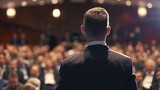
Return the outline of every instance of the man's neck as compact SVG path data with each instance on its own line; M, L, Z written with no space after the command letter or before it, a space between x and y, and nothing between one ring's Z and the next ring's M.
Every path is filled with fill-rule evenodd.
M96 45L107 45L105 41L91 41L87 43L87 46Z

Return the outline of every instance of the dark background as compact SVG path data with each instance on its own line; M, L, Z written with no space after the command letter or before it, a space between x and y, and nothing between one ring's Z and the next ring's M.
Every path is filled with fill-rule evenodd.
M102 4L104 5L94 4L89 2L87 3L65 3L54 5L35 6L21 7L17 7L16 10L16 17L12 19L8 19L6 15L6 9L0 9L0 38L1 42L5 44L9 42L13 32L19 33L23 32L26 33L27 38L31 44L35 44L39 42L39 35L44 32L46 33L50 33L55 36L56 36L59 41L62 37L63 37L65 33L76 33L81 34L80 31L80 26L82 23L83 15L85 11L93 7L98 6L105 7L103 8L107 9L110 15L110 24L112 28L111 37L116 32L120 33L119 34L117 41L122 42L120 41L125 42L130 40L129 37L124 35L125 33L128 34L134 31L136 26L140 27L141 31L142 42L146 43L150 43L152 39L156 39L159 44L160 42L160 10L155 8L149 9L148 8L148 13L146 17L144 18L139 18L137 14L137 11L138 7L134 6L129 6L131 7L119 5L114 5ZM54 18L52 15L52 10L56 8L58 8L61 10L61 14L60 18ZM114 42L113 39L108 39L111 41L109 42Z

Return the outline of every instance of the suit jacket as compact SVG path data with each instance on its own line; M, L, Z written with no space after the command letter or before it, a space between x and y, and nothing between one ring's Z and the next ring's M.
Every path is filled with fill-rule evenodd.
M159 88L158 81L157 83L153 83L151 87L151 90L159 90L160 86Z
M22 90L22 86L24 86L20 83L19 83L16 88L15 90ZM7 86L2 89L3 90L13 90L10 85Z
M18 78L21 83L25 83L26 81L24 78L24 76L22 72L17 68L16 73L18 74ZM7 80L10 72L10 70L8 69L4 72L3 77L6 81Z
M41 73L39 78L41 82L41 89L39 90L53 90L54 87L55 89L55 85L46 85L44 81L45 81L45 69L43 69ZM58 80L58 70L55 68L53 68L53 73L56 84Z
M152 81L151 86L153 85L153 84L158 82L156 78L156 70L154 70L153 78ZM143 77L145 78L147 74L146 75L146 71L143 71ZM144 87L143 88L142 90L151 90L151 87L149 89L148 89ZM143 82L142 81L142 83L143 83Z
M137 90L137 86L135 80L135 76L133 72L132 71L132 65L131 58L130 58L127 56L114 51L110 49L106 46L102 45L91 45L93 46L88 46L85 50L85 51L80 54L72 56L64 60L64 61L61 66L60 71L60 76L56 90Z

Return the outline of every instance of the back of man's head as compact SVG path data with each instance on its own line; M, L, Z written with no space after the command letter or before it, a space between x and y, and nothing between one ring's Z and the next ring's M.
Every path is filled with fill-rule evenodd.
M106 28L109 26L109 15L107 11L103 8L99 7L94 7L96 8L92 8L87 11L84 15L84 19L83 24L84 22L84 28L87 35L94 37L102 36L102 35L104 36L106 34L107 30Z

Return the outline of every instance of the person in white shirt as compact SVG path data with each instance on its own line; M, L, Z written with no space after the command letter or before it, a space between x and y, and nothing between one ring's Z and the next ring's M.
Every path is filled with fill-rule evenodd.
M144 70L145 68L144 77L145 75L143 82L142 81L143 89L144 90L150 90L150 88L154 82L155 80L155 65L156 65L155 61L151 60L147 60L144 64Z

